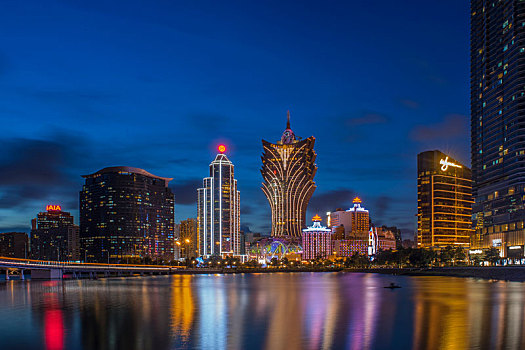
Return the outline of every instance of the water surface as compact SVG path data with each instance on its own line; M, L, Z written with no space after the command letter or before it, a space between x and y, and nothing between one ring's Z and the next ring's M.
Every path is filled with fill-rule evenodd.
M47 281L0 281L0 348L5 349L209 349L511 349L525 348L525 284L517 282L494 282L464 278L442 277L410 277L355 273L274 273L268 274L210 275L182 275L91 280ZM396 290L384 289L392 281L404 287Z

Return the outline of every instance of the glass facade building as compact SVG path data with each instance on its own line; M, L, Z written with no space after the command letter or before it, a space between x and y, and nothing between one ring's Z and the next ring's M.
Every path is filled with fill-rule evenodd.
M216 256L241 255L240 222L240 193L237 189L237 181L234 177L234 166L224 153L219 153L209 166L209 172L210 176L203 179L203 187L197 190L198 194L197 212L199 245L199 254L205 257Z
M417 246L421 248L439 248L451 245L465 247L469 246L472 233L472 224L471 220L473 199L472 198L472 189L471 170L442 152L436 150L419 153L417 158L418 164L418 221Z
M313 136L303 140L296 137L290 126L289 114L286 128L282 135L281 140L274 144L264 140L262 142L264 151L262 157L262 167L261 172L263 179L262 189L270 205L272 220L271 236L282 236L301 237L302 229L306 227L306 210L310 199L316 188L314 180L317 169L315 164L316 154L314 150L315 139Z
M525 219L525 54L525 1L517 0L495 1L471 0L471 123L473 192L475 199L473 210L473 219L477 240L473 242L475 246L488 246L494 238L502 248L501 254L505 256L505 245L523 244L525 237L523 226ZM495 239L492 235L499 235Z
M170 260L174 259L174 196L167 184L173 179L155 176L142 169L127 167L109 167L89 175L84 175L85 183L80 194L80 234L82 249L82 258L90 262L125 262L131 258L145 258Z

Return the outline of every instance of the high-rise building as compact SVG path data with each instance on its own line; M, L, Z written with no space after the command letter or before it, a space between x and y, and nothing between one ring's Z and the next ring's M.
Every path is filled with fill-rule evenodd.
M290 126L290 116L288 112L288 119L286 128L282 135L281 140L273 143L262 140L264 152L262 156L262 167L261 172L263 179L262 189L271 207L272 223L271 236L282 236L301 237L301 230L306 227L306 211L308 203L316 188L314 178L317 168L315 163L316 154L313 148L316 139L312 136L303 140L295 135Z
M219 152L209 166L209 177L203 178L203 187L198 189L198 206L197 204L198 219L199 254L205 257L216 256L241 255L240 238L240 193L237 189L237 181L234 177L234 166L224 153L227 148L223 145L219 145Z
M302 244L303 252L302 259L304 260L325 259L332 255L332 248L331 229L321 226L321 218L317 215L312 218L313 224L312 226L302 230Z
M472 189L471 170L449 156L439 151L435 150L418 153L418 223L417 246L425 248L438 248L450 245L468 247L472 233L471 223L472 205Z
M80 194L80 238L83 251L82 258L90 262L98 262L117 261L125 262L132 258L138 259L147 257L153 260L163 259L168 261L174 258L173 238L174 228L174 196L167 184L173 179L155 176L142 169L122 166L105 168L90 175L84 175L85 183Z
M179 239L180 257L185 259L189 259L198 257L198 245L197 224L197 220L194 218L189 218L180 222L179 231Z
M71 260L77 260L78 244L78 239L76 242L71 234L76 228L73 216L68 212L64 212L60 206L56 205L48 205L45 212L38 213L37 217L31 221L32 227L30 241L30 247L31 255L34 259L60 261Z
M5 233L0 233L0 256L18 258L29 258L29 242L27 233L23 232L7 232Z
M368 210L361 206L362 201L359 197L355 197L353 201L353 207L347 210L337 209L336 211L327 213L330 222L330 226L334 231L344 229L344 234L346 237L360 235L367 236L370 226L370 218Z
M481 0L471 0L471 148L474 204L473 209L473 219L477 240L473 242L475 247L479 244L500 247L502 256L506 255L506 246L523 246L525 242L525 200L523 195L525 191L525 145L522 141L525 134L525 79L523 75L525 64L525 2L521 0L491 1Z

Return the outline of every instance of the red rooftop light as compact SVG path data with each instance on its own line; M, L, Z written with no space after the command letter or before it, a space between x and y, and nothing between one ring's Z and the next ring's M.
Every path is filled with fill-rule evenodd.
M224 153L226 150L226 146L223 144L222 144L218 146L218 150L220 153Z

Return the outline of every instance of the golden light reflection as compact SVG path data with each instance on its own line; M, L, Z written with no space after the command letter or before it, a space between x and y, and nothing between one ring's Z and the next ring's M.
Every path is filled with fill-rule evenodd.
M189 341L195 312L195 303L192 288L192 283L193 275L173 275L171 286L172 291L171 296L171 316L170 318L171 322L172 334L175 334L181 337L184 342Z

